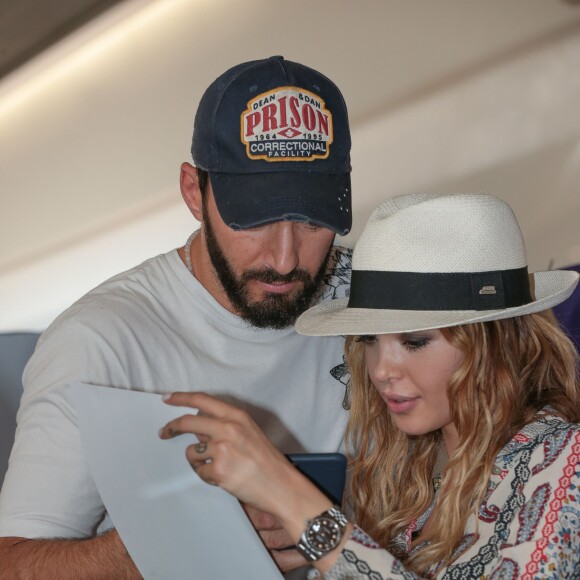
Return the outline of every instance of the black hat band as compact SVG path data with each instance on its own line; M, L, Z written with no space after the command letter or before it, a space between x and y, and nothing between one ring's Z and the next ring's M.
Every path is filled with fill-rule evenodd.
M352 270L348 308L358 308L396 310L436 311L473 310L491 310L516 307L532 302L527 267L517 269L470 273L428 273Z

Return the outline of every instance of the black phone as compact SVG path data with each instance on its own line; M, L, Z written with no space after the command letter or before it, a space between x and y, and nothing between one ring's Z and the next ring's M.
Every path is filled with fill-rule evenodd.
M340 453L297 453L287 455L288 459L307 477L337 505L342 505L343 495L346 477L346 457Z

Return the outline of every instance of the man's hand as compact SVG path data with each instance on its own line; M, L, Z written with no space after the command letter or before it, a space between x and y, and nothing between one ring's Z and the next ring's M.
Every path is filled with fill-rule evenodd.
M296 550L292 541L287 533L281 526L275 517L268 513L256 509L246 505L243 505L245 511L278 566L282 572L287 572L307 565L306 561Z

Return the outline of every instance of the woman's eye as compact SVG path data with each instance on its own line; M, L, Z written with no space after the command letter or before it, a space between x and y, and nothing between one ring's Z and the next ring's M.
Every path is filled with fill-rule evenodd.
M412 351L417 351L425 347L429 344L430 340L428 337L408 337L403 340L403 345L407 350Z
M361 342L369 345L374 344L378 341L375 335L361 335L356 338L356 342Z

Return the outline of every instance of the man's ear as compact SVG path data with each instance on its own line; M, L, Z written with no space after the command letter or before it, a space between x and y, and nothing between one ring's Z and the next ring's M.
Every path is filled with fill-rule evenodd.
M202 194L199 186L198 173L197 169L187 162L181 164L180 177L180 187L182 196L187 206L193 215L200 223L203 221L202 202Z

